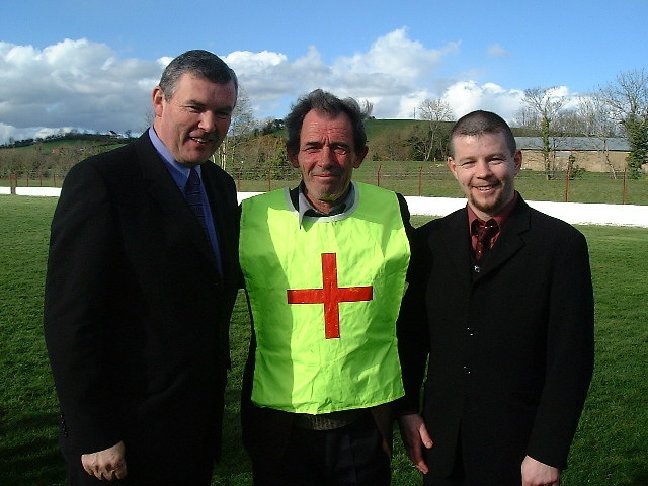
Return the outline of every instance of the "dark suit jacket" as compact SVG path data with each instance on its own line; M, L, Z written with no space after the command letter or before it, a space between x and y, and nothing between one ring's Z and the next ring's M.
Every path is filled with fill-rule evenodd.
M142 468L152 475L151 463L162 464L169 478L177 468L179 477L198 463L212 465L219 451L224 388L229 360L228 327L238 285L238 239L236 190L232 178L210 161L202 165L202 175L214 216L223 264L223 276L218 273L208 240L146 134L134 143L78 163L67 175L52 225L45 305L45 333L62 414L62 447L68 461L78 464L80 454L103 450L124 439L130 473Z
M479 472L479 484L520 484L520 463L526 454L550 466L564 468L591 377L593 362L593 300L587 246L583 235L569 225L532 209L518 196L518 203L503 226L500 236L478 273L473 273L466 208L428 223L415 231L409 288L404 299L398 325L399 353L401 357L406 397L400 404L402 410L418 411L420 389L428 353L429 359L424 389L422 414L434 444L426 459L433 475L444 476L452 471L460 436L466 469Z

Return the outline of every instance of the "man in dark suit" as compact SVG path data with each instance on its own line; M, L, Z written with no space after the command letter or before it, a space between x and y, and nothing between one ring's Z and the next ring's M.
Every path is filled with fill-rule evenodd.
M397 326L406 398L399 403L401 434L411 461L424 475L425 485L513 486L558 485L590 382L593 365L593 299L587 246L583 235L568 224L531 209L514 189L513 181L521 166L521 154L504 119L491 112L475 111L461 118L451 132L448 165L467 197L467 207L441 219L432 221L415 231L408 287ZM422 409L419 416L419 396L428 357Z
M220 58L206 51L188 51L170 62L152 93L154 125L133 144L90 158L76 165L67 175L53 221L45 299L45 334L61 409L61 444L71 484L93 484L99 480L123 481L129 484L210 485L214 460L219 456L224 394L229 358L228 327L238 285L237 197L233 179L209 160L227 134L237 96L237 76Z

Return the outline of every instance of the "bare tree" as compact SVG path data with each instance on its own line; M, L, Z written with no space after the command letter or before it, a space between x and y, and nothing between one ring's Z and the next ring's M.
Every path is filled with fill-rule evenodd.
M572 137L585 135L586 131L585 123L576 109L564 109L558 113L553 122L552 131L555 136Z
M517 127L524 128L539 130L541 126L540 119L537 112L529 106L522 106L514 113L513 120L513 125Z
M440 98L427 98L420 103L418 109L420 118L428 121L428 140L425 149L424 161L429 161L434 155L434 151L439 144L441 130L443 121L451 121L454 117L454 113L448 102Z
M599 91L599 95L610 111L611 117L621 124L626 134L630 147L630 153L628 157L628 166L632 177L639 177L642 165L648 162L648 74L643 68L620 73L614 82L609 83Z
M552 129L552 123L558 115L564 104L565 99L557 94L557 87L544 88L540 87L525 89L522 101L538 115L540 119L540 128L543 142L543 146L542 150L544 162L545 174L547 179L553 179L555 168L555 153L551 143Z
M243 87L239 85L237 103L232 114L232 118L228 135L213 157L213 161L220 164L223 169L226 169L228 162L234 162L237 158L238 148L246 139L250 137L259 126L258 121L254 119L252 105L249 96Z
M620 135L620 124L613 118L608 106L598 93L592 93L578 97L576 112L583 126L583 132L585 136L605 137L608 138L615 137Z
M597 93L593 93L592 95L580 96L576 110L577 114L583 125L583 132L586 137L594 138L601 141L602 146L601 151L605 159L606 164L610 167L611 174L616 179L617 177L616 170L611 161L608 140L613 137L618 136L620 126L612 117L606 104Z

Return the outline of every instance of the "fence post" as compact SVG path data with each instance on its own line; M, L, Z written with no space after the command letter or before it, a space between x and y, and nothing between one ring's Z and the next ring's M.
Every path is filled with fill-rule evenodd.
M568 166L565 172L565 180L564 201L568 203L569 195L570 175L570 167Z
M13 173L10 173L9 176L10 194L16 195L17 176Z
M380 186L381 184L381 174L382 164L379 164L379 166L377 172L377 185Z
M422 190L422 171L423 167L421 166L419 166L418 175L418 196L421 196Z
M627 166L624 170L623 184L622 201L622 205L625 205L627 200Z

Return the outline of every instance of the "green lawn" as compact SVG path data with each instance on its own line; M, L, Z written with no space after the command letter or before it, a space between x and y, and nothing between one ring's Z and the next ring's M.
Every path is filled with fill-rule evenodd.
M648 307L646 300L648 281L648 229L603 227L580 227L589 241L596 302L596 364L593 382L570 458L570 467L563 475L562 486L601 485L611 486L648 484L648 382L645 377L648 360ZM0 380L3 385L0 394L0 485L48 485L63 484L64 470L57 448L57 407L42 334L42 302L49 226L57 199L7 196L0 196L0 349ZM213 484L250 485L249 464L241 446L238 423L238 404L241 374L249 334L247 312L242 298L238 301L232 325L233 365L227 396L223 462L217 469ZM416 473L408 466L398 439L393 464L395 485L420 485ZM419 226L427 218L415 216L414 223Z

